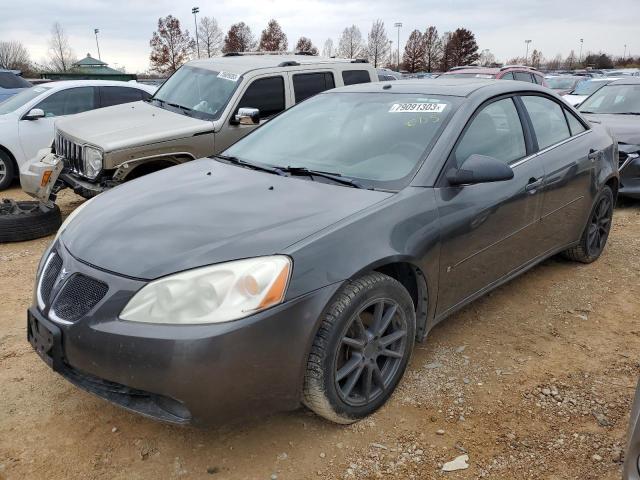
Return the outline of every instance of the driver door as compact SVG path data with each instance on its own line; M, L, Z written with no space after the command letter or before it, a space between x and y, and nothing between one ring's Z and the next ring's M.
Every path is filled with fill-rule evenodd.
M513 97L503 97L480 107L458 141L444 169L460 167L471 154L486 155L505 162L512 168L515 177L506 181L458 186L449 186L444 178L436 192L439 214L442 225L442 236L437 315L445 314L487 289L542 253L538 242L542 201L542 186L545 173L542 163L535 157L528 157L532 149Z
M83 112L96 108L97 102L96 93L94 87L79 87L55 92L33 107L44 111L46 117L34 120L21 119L19 123L19 129L20 143L26 160L33 158L40 149L48 147L52 144L55 132L54 124L57 119L64 116Z
M233 120L239 108L257 108L260 112L260 124L264 123L290 106L291 102L287 80L283 75L275 74L269 74L253 78L244 89L221 130L216 133L215 144L215 152L220 153L260 125L236 125Z

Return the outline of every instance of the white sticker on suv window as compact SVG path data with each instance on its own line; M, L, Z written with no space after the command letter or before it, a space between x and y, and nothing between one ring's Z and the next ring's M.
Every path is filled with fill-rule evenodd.
M399 104L393 104L389 110L390 113L407 113L422 112L439 113L443 112L447 105L448 104L436 103L401 103Z
M220 71L217 77L220 78L232 81L237 81L239 77L239 74L234 73L230 72Z

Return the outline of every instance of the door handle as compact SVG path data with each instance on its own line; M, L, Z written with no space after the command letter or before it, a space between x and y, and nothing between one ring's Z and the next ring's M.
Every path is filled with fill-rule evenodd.
M532 194L536 192L536 191L543 183L543 178L539 178L537 179L533 177L529 179L529 181L525 187L525 191L526 191Z
M600 150L596 150L592 148L592 149L589 150L588 158L592 161L595 161L598 157L601 152Z

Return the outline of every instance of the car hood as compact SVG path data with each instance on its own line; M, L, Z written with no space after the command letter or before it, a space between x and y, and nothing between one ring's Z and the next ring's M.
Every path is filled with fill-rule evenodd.
M91 265L119 274L142 279L151 279L191 268L232 260L282 252L286 247L348 216L390 197L391 193L360 189L306 180L302 177L289 178L221 163L212 159L201 159L145 176L99 195L77 214L61 235L62 242L73 256Z
M75 139L101 147L105 152L109 152L122 149L185 137L204 132L213 130L213 122L196 119L155 106L143 101L139 101L90 111L58 120L56 124L56 129Z
M636 145L640 144L640 115L601 114L584 114L585 118L598 121L607 127L614 135L619 142Z

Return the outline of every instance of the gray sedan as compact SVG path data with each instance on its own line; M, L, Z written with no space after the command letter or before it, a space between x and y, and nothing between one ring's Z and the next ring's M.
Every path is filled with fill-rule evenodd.
M558 252L576 262L591 263L601 255L609 233L618 180L615 143L604 127L592 124L546 88L524 82L445 78L356 85L322 93L286 111L217 156L166 169L123 185L87 202L68 218L38 267L34 303L28 310L28 338L35 349L52 368L79 387L130 410L175 423L227 422L235 418L297 408L302 403L322 417L341 423L352 423L372 413L388 400L405 371L415 341L424 342L431 328L465 305Z

